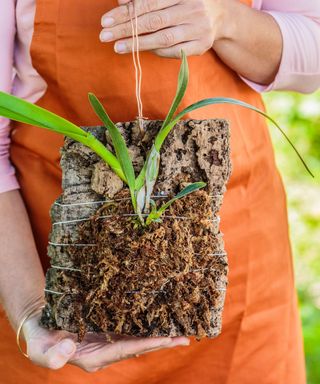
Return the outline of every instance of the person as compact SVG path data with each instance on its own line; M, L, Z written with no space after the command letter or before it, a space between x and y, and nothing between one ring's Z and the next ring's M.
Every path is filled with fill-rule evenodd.
M18 382L37 384L110 383L115 384L152 383L189 384L225 383L305 384L305 373L301 329L298 314L288 230L285 195L281 179L275 165L272 147L265 119L252 112L233 106L212 106L192 113L188 118L227 118L231 124L231 149L233 170L221 211L221 226L230 263L229 284L224 312L222 335L215 339L205 339L199 342L185 338L133 339L124 337L111 344L101 335L88 335L80 345L73 335L64 331L48 331L38 326L39 311L43 304L44 274L49 265L46 249L50 227L48 208L61 192L61 172L59 166L59 150L63 139L56 133L0 119L0 239L1 243L0 294L3 308L0 313L0 361L1 383L10 384ZM309 94L320 86L320 3L316 0L252 0L135 0L143 74L142 99L144 103L144 114L150 119L164 118L175 92L180 48L184 49L189 58L191 82L181 107L206 97L225 96L243 100L259 108L264 108L260 92L274 90L293 90ZM48 109L82 125L97 125L98 121L87 103L87 92L92 91L102 99L114 121L128 121L135 118L136 110L131 52L132 44L128 0L111 1L81 0L2 0L0 16L0 88ZM15 341L15 331L27 315L22 327L29 359L19 354Z

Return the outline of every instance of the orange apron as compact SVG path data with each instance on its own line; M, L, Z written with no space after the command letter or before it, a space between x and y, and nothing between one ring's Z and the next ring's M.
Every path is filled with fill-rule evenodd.
M197 342L193 340L191 346L161 351L119 363L93 374L88 374L73 366L68 366L59 371L53 371L35 366L18 353L14 336L2 311L0 318L0 382L4 384L94 384L161 384L251 384L305 384L304 362L301 333L294 286L292 259L289 243L285 194L275 163L267 126L263 118L252 112L233 106L214 106L193 112L187 117L200 118L225 118L230 119L233 171L221 212L221 225L230 262L229 284L225 308L222 334L216 339ZM80 125L100 125L87 100L88 91L94 92L103 102L113 121L127 121L135 118L137 111L134 90L134 79L131 55L118 55L113 52L113 44L100 44L99 37L101 16L109 9L117 5L116 1L106 0L38 0L32 50L33 64L48 85L47 92L37 104L57 113ZM46 249L50 225L48 212L50 206L60 193L61 173L59 165L59 149L63 141L62 137L49 131L17 123L12 144L12 159L16 167L23 195L30 217L39 252L44 269L49 265ZM264 109L260 95L253 91L210 50L202 56L189 58L191 79L187 93L183 101L183 107L205 97L224 96L240 99ZM175 92L180 61L156 57L147 51L141 55L143 70L143 90L144 114L151 119L164 118Z

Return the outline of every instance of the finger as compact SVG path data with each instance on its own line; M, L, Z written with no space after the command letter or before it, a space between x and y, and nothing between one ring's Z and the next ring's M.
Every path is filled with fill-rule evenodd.
M143 354L167 348L170 348L178 346L185 346L190 344L189 338L181 337L179 338L161 338L164 340L159 343L158 338L143 339L139 340L139 345L137 340L128 340L119 342L115 346L116 354L114 362L122 360L126 358Z
M170 7L179 3L179 0L135 0L135 12L132 7L132 3L129 1L125 2L121 2L119 7L114 8L102 16L101 23L102 27L108 27L126 22L130 20L130 14L132 18L132 16L136 13L137 16L151 12L163 9Z
M139 37L139 50L142 51L167 48L175 45L180 43L196 39L198 35L198 31L194 28L187 25L182 25L174 27L168 28L146 35ZM129 39L121 40L116 42L114 49L116 53L127 53L132 52L133 46L133 39L131 38Z
M190 340L186 337L174 337L173 339L172 337L172 342L168 345L165 348L173 348L179 346L189 346L190 344ZM158 348L160 347L145 351L137 355L153 352L164 348L163 347Z
M181 43L171 47L152 50L152 52L161 57L172 58L180 59L181 57L181 50L185 51L186 56L199 56L203 54L208 51L211 47L211 46L200 40L195 40L193 41L192 41Z
M74 354L76 350L76 346L73 340L69 339L63 339L58 343L48 348L44 345L39 343L39 340L31 341L28 345L28 354L31 361L38 365L52 369L59 369L63 367L69 360Z
M69 362L70 363L78 366L89 372L93 372L101 368L124 359L128 359L136 355L139 355L146 352L170 347L173 343L175 347L177 344L186 346L188 341L184 340L180 340L176 341L170 338L162 338L137 338L129 340L122 340L111 344L107 344L95 350L91 353L85 353L77 357L72 358Z
M137 31L139 35L145 33L149 33L153 32L169 27L187 23L192 21L193 16L191 8L187 9L188 7L182 11L180 6L174 6L170 8L170 12L168 9L149 13L141 16L139 18L137 26ZM131 22L127 22L115 26L115 27L103 29L100 35L101 41L105 42L110 41L117 40L128 37L132 37L132 27Z

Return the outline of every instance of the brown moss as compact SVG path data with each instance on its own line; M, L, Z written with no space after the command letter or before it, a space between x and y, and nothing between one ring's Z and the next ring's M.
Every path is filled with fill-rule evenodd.
M168 210L160 223L153 223L147 228L138 227L136 218L122 215L130 212L130 200L124 200L118 204L110 203L103 205L89 223L82 224L79 242L82 244L89 240L97 244L93 252L90 247L70 250L76 254L77 262L75 267L82 272L56 271L62 277L56 280L57 284L50 289L59 292L64 292L66 285L72 294L62 296L54 309L59 318L66 317L64 311L74 312L72 328L76 328L81 338L86 331L94 329L99 332L111 332L139 336L174 336L179 335L212 336L219 331L226 279L227 266L226 257L221 251L221 239L218 235L211 206L211 199L206 191L199 191L177 202ZM123 191L115 197L121 199L128 197L127 191Z

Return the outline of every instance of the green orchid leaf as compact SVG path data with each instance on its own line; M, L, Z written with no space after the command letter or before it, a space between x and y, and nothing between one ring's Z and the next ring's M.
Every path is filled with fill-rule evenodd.
M12 95L8 94L4 92L0 92L0 113L2 116L13 120L47 129L66 135L69 133L85 137L87 133L79 127L67 120L43 108Z
M170 200L161 206L159 210L157 211L160 212L162 214L169 206L177 200L182 198L206 186L206 183L204 182L197 182L190 184L182 190L174 197Z
M293 149L310 175L314 177L313 173L311 171L298 151L292 142L287 135L274 119L273 119L267 114L263 111L249 104L242 101L231 98L224 98L221 97L217 98L210 98L204 99L193 104L187 107L182 111L165 127L164 127L162 136L156 136L155 143L156 147L160 149L166 137L170 132L171 130L178 122L184 115L195 110L209 105L220 104L230 104L246 108L256 112L260 114L266 118L275 125L285 138Z
M152 210L150 214L148 216L146 220L146 225L148 225L152 222L158 220L165 211L171 205L177 200L182 198L206 186L206 183L202 182L196 182L187 186L174 197L164 204L157 210Z
M147 161L146 160L137 178L136 179L135 184L135 188L136 190L140 190L143 187L145 179L147 165Z
M89 133L67 120L47 110L34 104L4 92L0 92L0 115L9 119L49 130L66 136L89 147L105 160L106 162L122 180L126 182L126 179L121 169L120 164L114 155L97 139L90 133Z
M167 125L172 119L174 114L179 106L183 97L184 97L187 88L189 77L189 73L188 64L185 52L181 50L182 63L181 64L179 73L178 77L178 81L176 94L169 111L162 125L161 129Z
M88 95L90 103L98 117L99 117L107 129L111 137L116 156L121 165L122 170L126 178L131 194L133 204L136 209L135 190L135 174L133 166L126 143L119 130L109 117L104 108L98 99L94 94L90 93Z
M50 129L46 126L48 125L41 124L40 122L13 112L5 108L0 107L0 116L2 116L12 120L21 122L27 124L43 128Z
M144 224L144 219L142 215L143 210L145 205L145 193L146 195L145 189L145 185L143 185L140 189L135 191L136 207L136 213L137 213L141 223Z
M151 210L154 212L157 210L156 202L152 199L150 199Z
M150 204L150 200L158 175L159 171L160 159L160 155L158 151L156 149L154 145L153 145L146 162L145 185L146 189L145 204L144 212L148 213L149 211Z

